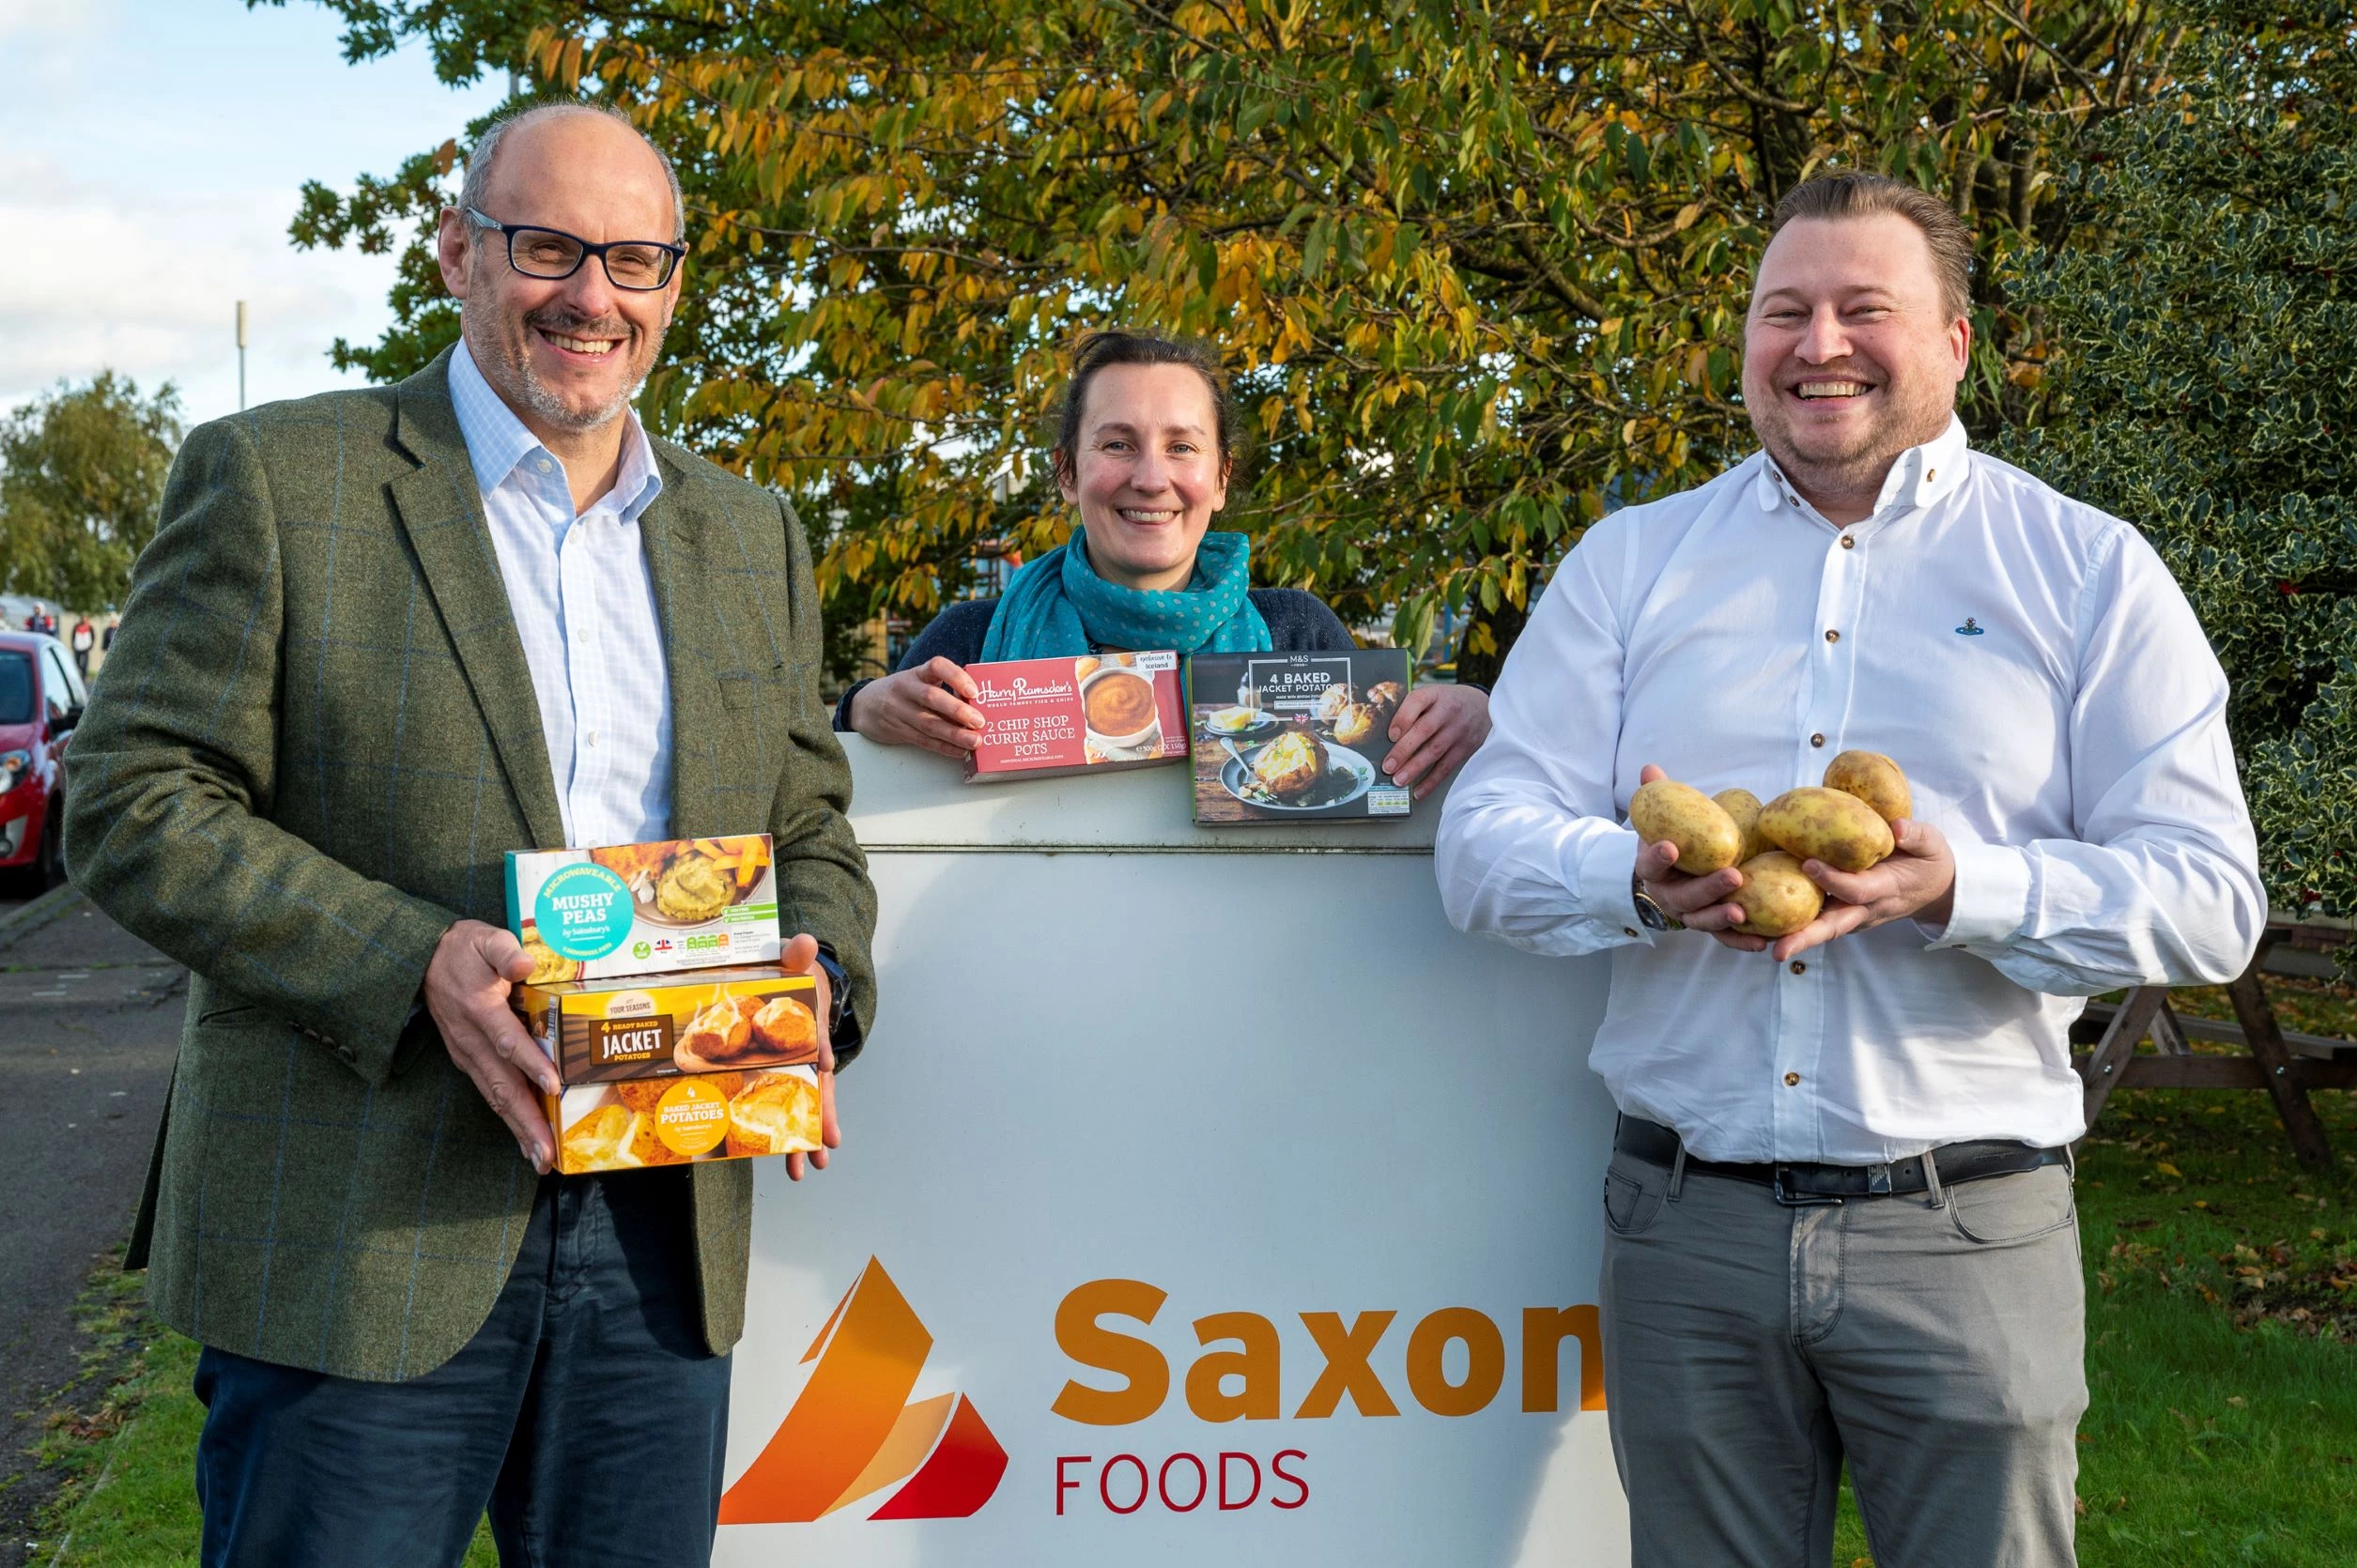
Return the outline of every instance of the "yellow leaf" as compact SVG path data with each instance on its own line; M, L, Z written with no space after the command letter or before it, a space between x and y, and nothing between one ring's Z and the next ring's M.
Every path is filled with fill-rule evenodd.
M2165 1161L2158 1161L2155 1168L2158 1172L2170 1177L2182 1178L2182 1172L2172 1163Z

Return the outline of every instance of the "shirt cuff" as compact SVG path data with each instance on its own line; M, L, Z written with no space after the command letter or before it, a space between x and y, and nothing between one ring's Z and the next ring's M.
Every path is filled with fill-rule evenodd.
M1944 931L1924 933L1933 947L1987 947L2000 945L2018 935L2026 922L2031 878L2026 857L2019 848L1999 844L1950 841L1955 869L1950 915Z
M1565 880L1578 890L1581 908L1600 926L1613 927L1620 942L1635 941L1650 946L1655 935L1639 919L1635 906L1633 877L1641 841L1634 829L1621 829L1591 842L1581 856L1577 875ZM1611 934L1607 932L1607 945L1612 945Z

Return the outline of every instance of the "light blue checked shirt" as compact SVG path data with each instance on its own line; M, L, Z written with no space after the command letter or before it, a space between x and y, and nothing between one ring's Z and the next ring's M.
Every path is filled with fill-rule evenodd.
M563 467L493 391L461 341L450 362L449 387L531 673L569 848L664 839L670 836L671 799L671 719L661 627L639 521L663 486L652 447L634 413L628 413L616 484L577 517Z

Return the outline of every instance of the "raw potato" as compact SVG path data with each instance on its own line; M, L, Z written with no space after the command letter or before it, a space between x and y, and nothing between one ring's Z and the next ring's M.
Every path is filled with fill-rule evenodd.
M1745 911L1746 920L1731 928L1737 932L1773 938L1801 930L1816 917L1824 903L1823 892L1802 872L1800 860L1789 853L1772 850L1743 862L1740 869L1745 884L1729 897Z
M1803 787L1786 792L1764 807L1758 822L1758 831L1779 848L1803 860L1815 859L1842 871L1856 873L1869 869L1892 853L1896 845L1889 826L1884 818L1858 797L1835 789Z
M1824 786L1854 795L1873 808L1888 823L1912 815L1911 790L1902 769L1887 755L1861 750L1848 750L1837 755L1827 766L1823 778Z
M1733 787L1711 797L1735 822L1742 837L1742 844L1738 853L1738 864L1775 848L1758 833L1757 820L1763 807L1758 797L1747 790Z
M1674 844L1679 852L1673 868L1683 874L1704 875L1736 864L1744 838L1735 822L1720 806L1692 787L1664 778L1641 786L1630 799L1630 822L1646 845L1666 841Z

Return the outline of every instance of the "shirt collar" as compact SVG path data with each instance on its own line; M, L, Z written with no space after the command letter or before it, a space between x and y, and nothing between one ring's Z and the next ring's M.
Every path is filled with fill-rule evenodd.
M1906 451L1893 461L1875 502L1872 515L1879 516L1894 508L1919 509L1933 505L1961 486L1969 464L1968 436L1960 419L1952 414L1949 425L1935 439ZM1772 458L1763 452L1754 493L1763 512L1787 504L1810 516L1816 514L1789 484Z
M486 495L501 486L526 458L547 450L483 377L463 339L454 347L449 369L450 389L454 410L479 491ZM626 409L620 464L613 487L593 505L611 510L624 525L635 522L661 491L663 483L650 442L634 410Z

